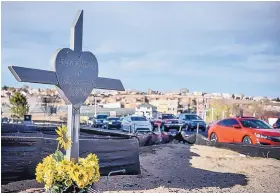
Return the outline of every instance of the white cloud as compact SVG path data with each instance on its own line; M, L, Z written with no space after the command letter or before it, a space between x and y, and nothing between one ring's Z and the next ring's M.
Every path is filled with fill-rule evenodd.
M84 8L84 50L92 51L98 58L100 69L100 75L105 76L125 79L125 81L135 81L135 85L140 84L135 78L147 73L152 77L145 77L153 84L151 80L168 73L174 79L178 76L203 77L214 78L218 70L224 80L232 80L237 76L239 81L264 82L279 83L279 78L275 75L279 70L279 57L274 55L279 51L279 24L279 3L255 2L159 2L2 2L2 71L4 82L11 79L6 66L11 63L23 66L50 69L50 58L56 49L69 46L70 27L77 9ZM247 77L257 77L249 79Z

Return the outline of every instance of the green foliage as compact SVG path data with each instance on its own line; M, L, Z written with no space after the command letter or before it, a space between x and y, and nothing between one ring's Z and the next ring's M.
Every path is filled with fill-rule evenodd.
M5 85L1 88L6 91L7 91L9 87Z
M219 120L220 119L225 118L230 116L230 107L222 101L220 100L215 100L211 102L210 106L209 111L206 115L206 121L208 122L212 121L212 107L213 109L213 121Z
M10 110L13 116L17 117L18 118L23 118L23 117L29 110L29 106L26 97L19 92L15 92L13 96L10 97L10 102L11 106Z
M58 162L62 161L64 159L64 155L60 150L56 150L55 154L53 154L53 158Z

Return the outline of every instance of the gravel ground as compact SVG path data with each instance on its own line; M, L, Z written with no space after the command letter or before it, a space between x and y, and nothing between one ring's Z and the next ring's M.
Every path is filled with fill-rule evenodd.
M231 151L212 147L196 145L192 146L181 144L164 144L157 146L140 147L140 153L141 175L131 176L114 176L110 177L108 186L106 186L106 177L102 177L96 185L97 189L106 192L113 192L138 193L142 192L149 193L165 193L169 192L188 193L198 193L209 192L217 193L221 192L240 193L257 193L261 192L280 193L280 161L272 159L260 158L250 158ZM33 181L21 181L2 186L2 192L19 192L28 188L36 188L41 186Z

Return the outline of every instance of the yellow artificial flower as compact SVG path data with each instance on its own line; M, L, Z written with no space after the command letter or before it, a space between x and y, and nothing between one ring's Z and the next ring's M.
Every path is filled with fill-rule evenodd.
M35 176L36 174L36 179L39 183L43 183L43 175L44 167L42 163L39 163L37 166L35 172L36 170Z
M88 162L91 162L98 163L98 161L99 161L97 156L94 154L90 153L90 155L89 153L85 160Z
M80 170L80 167L78 165L74 164L73 167L70 168L70 175L71 179L76 179Z
M80 170L77 174L77 175L74 180L75 180L75 181L77 184L79 188L84 188L87 184L88 186L87 179L88 179L86 173L82 170Z
M64 183L65 185L67 187L71 186L73 182L72 181L71 179L67 179L67 181L66 179Z
M60 126L62 127L58 127L58 129L56 131L58 135L58 138L57 139L59 142L60 147L66 150L70 148L71 147L71 143L72 143L70 138L67 133L68 131L66 126L64 125Z
M36 178L36 179L39 183L43 183L44 181L45 169L46 171L47 166L50 167L54 166L53 165L53 163L52 156L50 155L46 157L43 160L43 162L38 164L36 168L36 174L35 172Z
M44 183L46 191L52 189L54 185L58 184L62 184L64 187L68 187L72 185L72 184L76 184L80 189L82 189L98 181L100 177L99 168L99 160L95 154L90 154L85 158L79 158L76 160L71 159L71 162L65 158L61 161L57 161L52 154L43 159L42 162L37 165L36 170L36 180L40 183ZM57 130L60 138L59 140L62 140L65 133L67 133L67 128L63 126Z
M44 179L45 183L45 187L47 190L51 188L53 186L54 182L54 171L52 170L48 170L45 172Z

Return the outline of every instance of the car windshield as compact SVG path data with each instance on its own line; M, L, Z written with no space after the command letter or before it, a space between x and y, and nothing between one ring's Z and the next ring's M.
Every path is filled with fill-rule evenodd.
M185 118L188 120L202 120L199 116L195 115L185 115Z
M108 118L109 121L119 121L121 119L117 118Z
M95 118L100 119L105 119L109 116L105 115L97 115L97 117Z
M176 117L172 114L163 114L162 117L162 119L174 119Z
M244 119L239 121L241 122L241 123L243 127L249 128L264 129L273 129L270 125L265 122L261 120L253 119Z
M134 121L147 121L145 117L131 117L131 120Z

